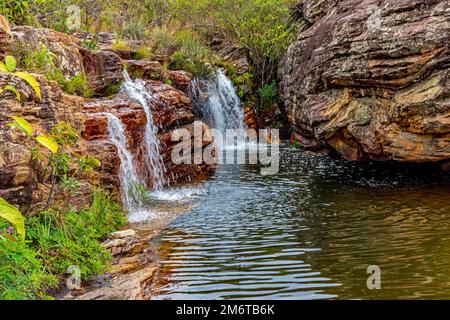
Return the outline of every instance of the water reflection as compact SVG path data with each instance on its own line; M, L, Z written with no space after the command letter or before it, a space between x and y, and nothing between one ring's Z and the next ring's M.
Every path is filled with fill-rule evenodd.
M450 298L449 198L450 180L448 176L430 167L378 164L354 165L325 157L316 156L284 148L282 152L281 171L277 176L261 176L256 166L221 166L213 177L203 185L205 193L198 197L192 211L174 221L158 240L161 270L157 291L159 299L238 299L255 298L259 299L388 298ZM382 272L382 290L368 290L366 284L367 277L366 268L370 265L379 265Z

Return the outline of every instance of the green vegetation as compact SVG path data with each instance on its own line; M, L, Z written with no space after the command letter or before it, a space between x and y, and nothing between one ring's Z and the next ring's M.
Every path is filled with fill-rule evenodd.
M27 219L26 223L27 235L27 242L19 241L0 220L0 299L40 299L49 298L45 293L50 289L55 288L67 277L66 273L69 267L73 265L80 268L82 280L87 280L92 276L108 271L110 256L107 250L100 243L109 233L119 229L125 225L126 221L122 207L114 201L111 197L98 189L94 194L90 208L77 211L71 209L64 211L54 209L45 211Z
M110 233L124 226L126 222L123 212L123 208L108 195L99 189L94 191L91 205L76 211L71 204L71 194L79 185L77 178L79 174L88 172L101 165L100 161L85 155L71 154L66 151L78 144L79 134L67 122L60 122L45 134L35 134L32 125L20 116L11 116L12 122L7 125L12 129L20 131L27 137L26 144L31 150L37 166L42 168L40 182L50 190L44 211L26 219L18 209L0 197L0 299L41 299L52 298L47 295L49 289L57 288L71 267L79 267L81 279L86 280L95 275L108 271L110 258L109 251L102 247L101 242ZM13 56L6 56L5 61L0 63L0 71L18 76L29 84L40 98L39 84L33 76L24 72L15 72L17 61ZM51 61L43 47L31 61L36 68L46 69ZM20 101L21 95L12 83L6 85L0 93L13 92ZM56 193L60 202L55 202Z
M293 144L292 142L292 147L296 149L301 149L302 147L302 146L299 140L294 140Z
M69 210L65 212L54 210L48 210L32 217L27 220L28 237L30 244L37 252L47 270L61 281L69 266L75 265L81 269L81 280L87 280L93 276L107 271L110 258L108 251L101 246L100 241L106 238L108 234L119 229L126 224L126 220L123 214L123 209L108 196L102 192L96 190L91 208L79 211Z
M90 88L86 77L82 74L78 74L71 78L66 77L60 69L55 66L55 55L49 51L46 45L40 44L38 49L36 50L29 46L24 49L20 50L16 47L13 51L17 56L17 65L23 69L32 72L44 74L48 80L50 80L58 82L64 91L70 94L76 94L80 96L88 98L93 96L93 92Z

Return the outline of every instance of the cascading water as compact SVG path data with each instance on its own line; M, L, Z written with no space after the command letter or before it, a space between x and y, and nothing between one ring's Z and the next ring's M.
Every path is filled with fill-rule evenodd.
M157 134L158 129L154 124L152 112L150 108L150 102L154 100L153 96L145 89L145 82L139 79L132 80L126 71L124 71L124 77L125 81L122 88L129 94L131 98L135 100L141 104L146 114L147 122L145 134L145 138L147 153L146 161L151 170L153 177L153 191L162 191L163 187L168 183L165 177L166 170L160 151L160 146Z
M245 131L247 128L244 121L244 115L241 102L232 83L226 76L222 70L218 70L214 78L207 80L194 79L191 89L192 98L203 113L203 119L210 127L219 131L225 139L226 129L233 129L238 131L238 139L245 139L246 136Z
M142 183L136 172L134 158L128 149L124 126L118 117L110 113L99 113L98 115L106 116L108 120L108 136L110 140L117 148L119 157L121 161L119 171L119 175L121 186L122 199L125 207L129 210L135 210L142 207L142 203L135 191L137 186Z

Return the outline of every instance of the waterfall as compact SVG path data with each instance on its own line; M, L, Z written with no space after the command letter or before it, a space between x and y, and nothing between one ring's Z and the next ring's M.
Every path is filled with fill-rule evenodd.
M131 98L135 100L141 104L146 114L147 120L145 135L145 140L147 152L147 156L146 158L147 164L151 170L153 178L153 191L161 191L167 183L165 176L166 169L160 152L160 144L157 135L158 128L154 124L152 112L150 106L150 102L154 100L153 96L146 90L144 81L137 79L133 81L128 74L127 71L124 71L124 77L125 81L122 88L129 94Z
M227 129L237 129L241 139L246 137L245 131L247 128L244 121L244 115L241 102L231 81L226 76L222 70L218 70L213 79L203 80L196 79L191 87L191 95L196 104L201 110L203 115L203 119L210 127L219 131L224 137Z
M121 162L119 170L119 177L121 185L122 200L126 208L130 210L137 209L143 206L136 191L136 188L143 183L142 182L137 175L133 156L128 149L127 145L128 145L125 133L124 125L118 117L110 113L98 113L98 115L106 116L108 120L108 135L109 139L117 148L119 157Z

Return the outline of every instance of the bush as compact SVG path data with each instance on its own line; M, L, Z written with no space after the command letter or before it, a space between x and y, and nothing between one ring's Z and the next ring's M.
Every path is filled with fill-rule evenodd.
M108 234L122 227L126 222L122 207L113 201L111 197L98 190L94 195L92 207L78 212L73 210L63 213L53 210L46 211L31 218L27 221L27 231L28 237L31 241L30 246L34 248L48 270L61 281L69 266L74 265L79 267L81 271L81 278L86 281L92 276L106 272L109 266L110 254L100 243Z
M62 79L59 79L59 82L62 87L64 91L70 94L74 94L87 98L92 97L94 93L90 88L87 79L84 75L80 74L79 74L70 79L66 79L64 76Z
M177 47L177 43L176 34L175 30L167 27L168 26L160 26L162 27L157 26L150 31L149 37L151 44L153 52L159 54L171 55L175 51Z
M23 23L27 18L30 14L30 3L35 1L23 0L2 0L0 3L0 14L4 16L10 23L17 24Z
M4 230L0 236L0 299L16 300L31 299L42 299L47 298L45 293L48 289L56 287L57 283L56 278L48 272L38 255L36 251L30 248L23 242L9 235Z
M126 42L122 41L116 41L118 42L114 43L112 48L115 50L130 50L130 48L128 44Z
M147 59L151 57L152 55L148 48L141 48L137 50L136 51L136 55L135 53L134 59L138 60Z
M270 108L277 99L278 98L278 94L277 85L275 81L273 81L269 84L265 84L262 88L258 89L258 93L260 98L262 108L263 107Z
M123 30L119 33L121 37L128 39L135 40L140 40L144 39L149 36L148 35L148 26L144 23L140 21L133 21L129 23L128 23Z

